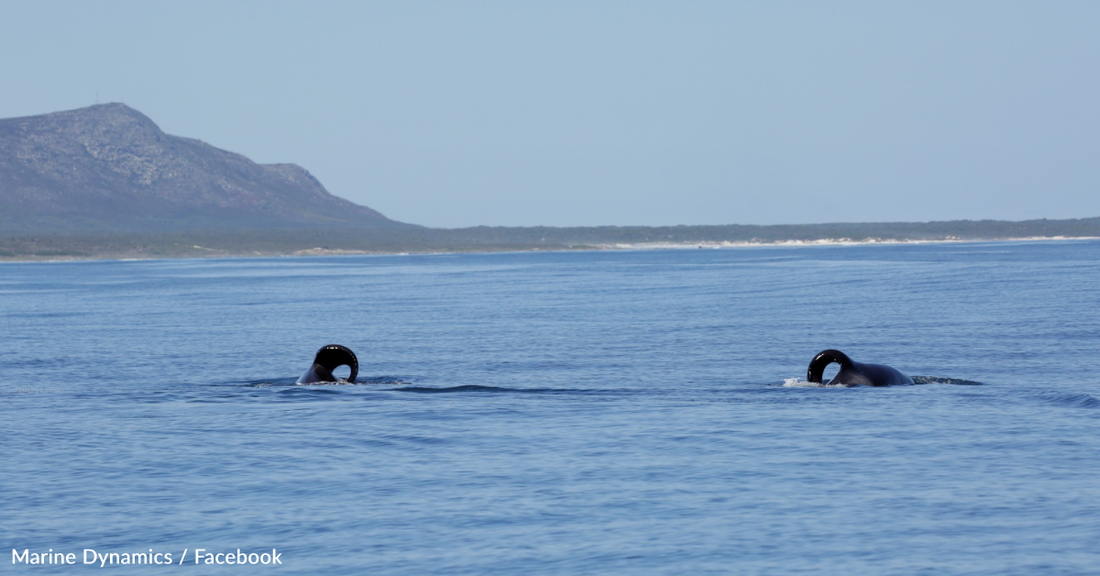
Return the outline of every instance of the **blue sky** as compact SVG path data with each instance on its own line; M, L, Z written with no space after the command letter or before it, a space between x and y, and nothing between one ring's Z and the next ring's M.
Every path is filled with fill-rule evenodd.
M260 2L7 2L0 7L0 118L38 114L120 100L154 119L168 133L197 138L262 162L295 162L307 168L332 192L400 220L433 226L508 225L647 225L1100 217L1100 3L1094 2Z

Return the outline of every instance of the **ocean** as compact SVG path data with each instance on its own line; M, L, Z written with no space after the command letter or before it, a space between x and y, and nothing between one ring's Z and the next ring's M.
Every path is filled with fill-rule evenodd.
M0 539L7 573L148 572L327 574L847 574L1097 574L1100 562L1100 240L831 246L771 246L713 249L26 263L0 264ZM804 382L809 359L825 348L841 349L857 361L890 364L924 384L889 388L809 386ZM319 347L333 342L352 348L361 364L356 384L295 385Z

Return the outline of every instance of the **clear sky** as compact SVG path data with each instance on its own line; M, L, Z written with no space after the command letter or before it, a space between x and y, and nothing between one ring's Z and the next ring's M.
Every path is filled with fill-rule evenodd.
M149 115L168 133L196 138L262 162L294 162L310 170L332 192L403 221L442 227L481 225L647 225L1100 217L1100 2L998 1L826 2L556 1L446 2L4 1L0 6L0 117L34 115L119 100Z

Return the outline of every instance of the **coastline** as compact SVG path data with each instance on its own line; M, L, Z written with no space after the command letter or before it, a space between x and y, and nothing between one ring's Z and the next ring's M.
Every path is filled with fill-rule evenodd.
M82 231L59 227L48 227L22 233L0 226L0 261L60 261L118 259L208 258L382 254L426 254L593 250L630 250L805 246L882 245L921 243L1039 241L1100 238L1100 217L1062 220L891 222L758 225L530 227L406 228L236 228L218 227L172 231Z
M54 253L50 251L34 254L14 254L6 250L0 251L0 263L53 263L98 261L102 260L133 261L191 259L282 258L373 255L380 256L546 252L601 251L634 251L761 248L774 247L838 247L951 244L1009 243L1028 242L1085 241L1100 240L1100 236L1066 236L1060 235L993 238L965 238L953 237L929 239L925 238L872 238L862 239L840 238L731 241L603 243L531 246L495 246L491 245L418 249L362 249L332 248L323 246L287 251L238 250L211 248L193 245L178 253L104 253Z

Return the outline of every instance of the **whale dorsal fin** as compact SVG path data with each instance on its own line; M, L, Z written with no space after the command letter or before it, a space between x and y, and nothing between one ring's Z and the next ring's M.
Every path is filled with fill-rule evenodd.
M828 349L819 353L812 359L807 370L807 381L813 383L821 383L825 368L830 364L835 363L840 364L842 369L851 365L852 361L847 355L838 350L832 349Z

